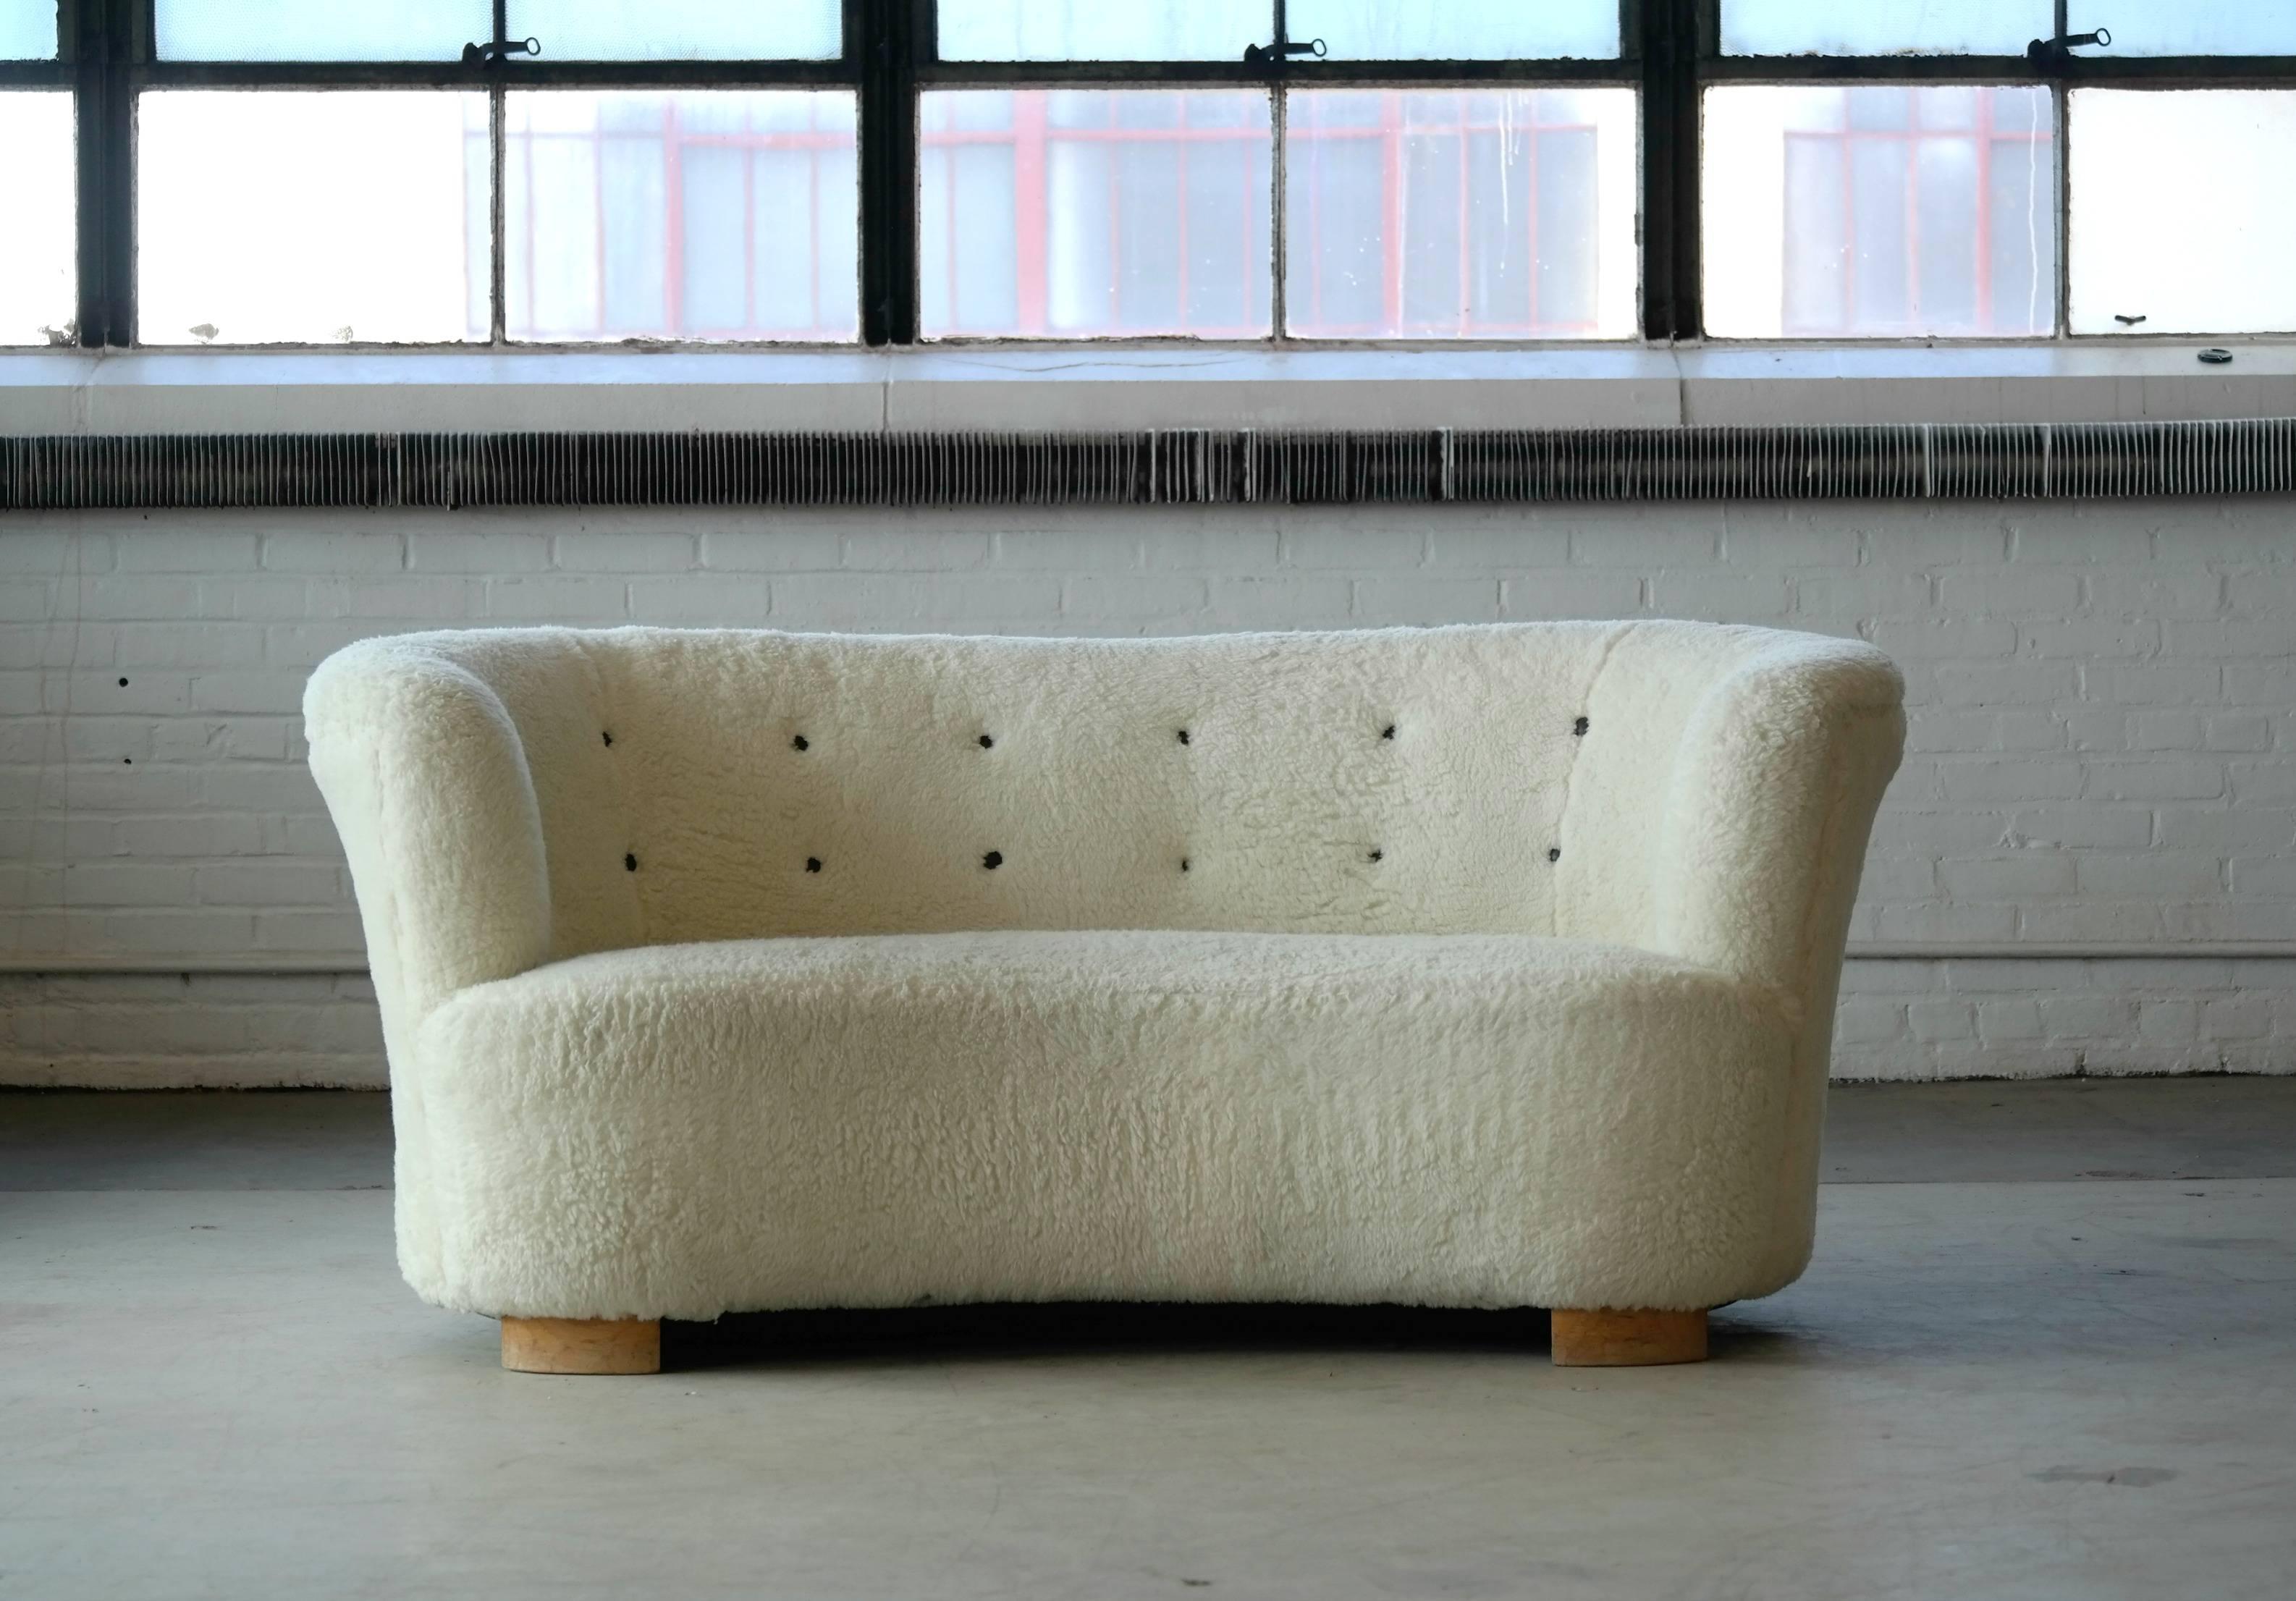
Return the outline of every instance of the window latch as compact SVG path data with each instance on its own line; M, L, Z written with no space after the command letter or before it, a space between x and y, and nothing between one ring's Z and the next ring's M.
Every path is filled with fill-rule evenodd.
M1320 59L1327 54L1325 43L1321 37L1305 41L1294 41L1280 37L1271 45L1263 46L1256 44L1248 45L1243 53L1243 62L1252 65L1271 65L1292 57L1308 56Z
M475 66L501 61L514 53L538 57L540 51L538 39L530 37L522 40L493 40L483 43L466 43L462 53L462 63L466 66Z
M2026 53L2029 61L2037 64L2055 64L2075 59L2070 53L2075 46L2110 46L2113 39L2109 29L2100 28L2093 31L2079 34L2062 34L2049 39L2035 39L2029 44Z

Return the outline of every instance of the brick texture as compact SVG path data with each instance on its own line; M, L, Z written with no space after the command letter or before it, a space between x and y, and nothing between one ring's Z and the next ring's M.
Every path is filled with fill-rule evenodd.
M2059 505L1885 505L927 512L30 514L0 528L0 958L105 955L155 965L257 957L356 965L359 935L336 844L306 769L297 707L310 666L349 639L426 627L628 622L1062 634L1145 634L1537 618L1684 615L1867 637L1899 659L1910 687L1909 753L1878 826L1852 939L1960 945L2296 940L2296 505L2256 499ZM1849 1078L2194 1070L2296 1071L2296 961L1857 961L1844 986L1837 1070ZM0 1082L141 1084L376 1082L380 1051L363 980L342 976L19 976L0 981Z

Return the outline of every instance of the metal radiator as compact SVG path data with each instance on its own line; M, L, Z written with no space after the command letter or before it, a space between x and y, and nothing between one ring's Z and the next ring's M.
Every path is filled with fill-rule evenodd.
M0 439L0 509L688 505L852 505L1473 503L1742 499L2021 498L2286 493L2296 489L2296 419L2062 424L1306 432L1204 430L1062 434L522 433L22 437Z

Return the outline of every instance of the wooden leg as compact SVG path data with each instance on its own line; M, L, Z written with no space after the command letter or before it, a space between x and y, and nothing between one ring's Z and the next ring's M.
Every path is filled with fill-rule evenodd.
M1705 1360L1708 1354L1708 1315L1705 1310L1554 1310L1551 1314L1551 1350L1553 1364L1559 1367L1631 1367L1689 1363Z
M504 1317L501 1318L501 1366L511 1371L562 1375L643 1375L658 1373L661 1365L659 1320L603 1320Z

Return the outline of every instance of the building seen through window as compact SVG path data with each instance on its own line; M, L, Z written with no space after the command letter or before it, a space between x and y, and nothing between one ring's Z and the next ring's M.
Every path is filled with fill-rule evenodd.
M505 328L512 339L851 340L857 335L857 226L855 103L851 94L830 91L546 91L510 94L505 117L504 235ZM488 253L482 234L464 258L477 337L483 337ZM486 122L482 111L469 130L468 182L484 197Z
M1706 328L1715 334L1742 337L2030 336L2051 333L2055 316L2054 115L2046 90L2033 87L1793 86L1713 88L1706 95Z

